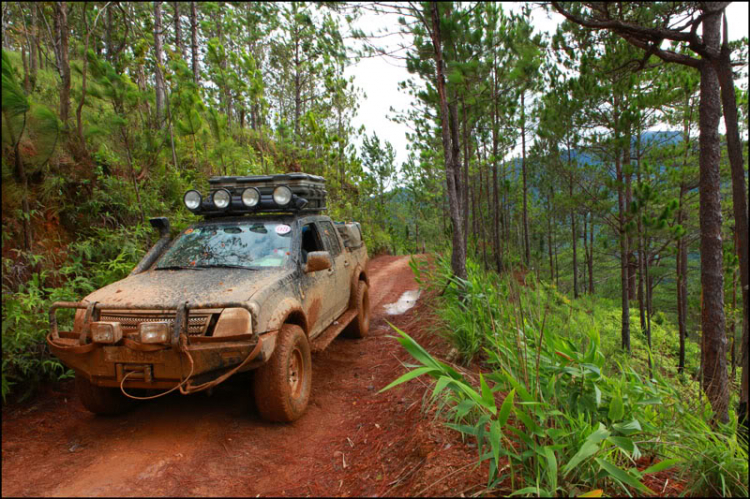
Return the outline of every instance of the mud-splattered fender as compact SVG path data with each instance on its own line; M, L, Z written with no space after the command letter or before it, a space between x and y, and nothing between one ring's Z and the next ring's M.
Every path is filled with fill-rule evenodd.
M295 324L301 327L306 334L310 334L306 316L299 301L293 298L288 297L283 299L274 309L270 315L263 330L266 331L272 331L280 329L283 324L288 323Z
M358 281L363 280L369 286L370 282L368 277L366 273L362 268L359 263L355 268L352 274L350 286L350 295L349 308L356 308Z

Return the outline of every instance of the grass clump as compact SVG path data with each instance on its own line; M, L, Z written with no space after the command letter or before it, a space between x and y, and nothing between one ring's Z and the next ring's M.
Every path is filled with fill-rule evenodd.
M643 482L647 476L673 467L688 494L734 496L748 496L747 443L738 440L734 413L730 424L712 428L710 406L693 382L673 383L671 370L661 368L672 358L652 354L654 369L649 375L648 354L631 358L615 352L619 329L611 310L591 299L572 302L552 287L528 278L524 284L514 277L483 273L475 263L468 264L468 280L451 278L449 261L440 257L430 275L418 262L412 264L421 286L445 289L437 304L437 315L450 326L445 333L466 360L481 354L490 372L479 377L479 386L474 385L454 369L432 357L404 332L397 329L399 342L421 365L391 383L386 389L425 373L435 379L432 399L438 402L451 428L477 440L480 461L489 460L488 491L509 482L514 494L543 496L593 494L655 495ZM634 350L645 347L634 341ZM644 456L652 464L644 468Z

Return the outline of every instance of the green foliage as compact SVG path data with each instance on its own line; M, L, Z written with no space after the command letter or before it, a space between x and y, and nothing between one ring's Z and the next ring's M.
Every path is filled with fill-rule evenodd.
M399 334L398 341L421 364L387 386L385 390L425 373L436 380L431 393L433 402L443 401L441 407L450 427L477 440L480 461L489 460L488 491L510 476L514 495L570 495L593 489L611 490L616 494L654 495L641 481L645 475L676 466L687 477L690 492L726 496L747 494L747 452L735 434L736 420L726 427L712 428L703 421L710 419L710 407L694 387L684 389L655 372L653 379L638 373L646 372L645 363L607 354L597 321L572 319L572 303L550 287L527 276L526 286L520 286L514 279L483 273L475 263L468 266L470 279L461 282L450 276L449 262L441 257L432 276L416 264L411 265L422 286L448 287L436 309L441 318L451 321L449 337L458 349L477 335L491 373L480 376L478 387L449 366L433 358L408 335L394 327ZM657 456L661 462L640 472L634 464L642 456ZM476 347L461 351L465 355L478 353Z

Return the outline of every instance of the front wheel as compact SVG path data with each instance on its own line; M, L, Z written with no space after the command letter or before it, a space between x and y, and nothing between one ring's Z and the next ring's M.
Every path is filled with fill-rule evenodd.
M125 412L133 406L134 400L128 398L123 394L119 388L100 387L93 384L84 376L80 374L76 374L75 379L75 387L77 395L86 409L96 414L105 415L116 415Z
M357 293L356 298L357 314L345 331L345 336L351 338L362 338L366 337L369 331L370 313L370 304L367 284L363 281L358 281Z
M309 343L303 331L298 325L284 324L278 334L277 343L275 351L270 360L256 371L254 378L254 389L256 405L261 416L268 421L279 422L291 422L302 416L306 410L310 397L312 381L312 363Z

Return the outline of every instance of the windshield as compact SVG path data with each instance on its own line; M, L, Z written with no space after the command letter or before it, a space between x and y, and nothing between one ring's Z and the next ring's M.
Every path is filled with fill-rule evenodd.
M268 223L252 222L246 223L207 225L189 228L182 233L171 247L161 258L156 268L161 269L173 268L230 267L252 268L259 267L282 267L289 259L292 230L289 225L273 222Z

